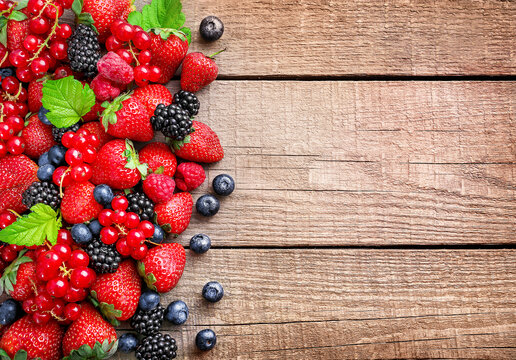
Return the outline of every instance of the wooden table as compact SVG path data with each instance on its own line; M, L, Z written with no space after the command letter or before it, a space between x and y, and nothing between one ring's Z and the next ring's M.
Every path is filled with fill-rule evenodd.
M165 327L178 340L180 359L270 359L473 358L516 359L516 161L516 1L450 1L226 0L184 0L184 12L194 32L192 49L211 53L227 46L227 52L219 56L220 79L199 93L202 108L198 120L208 123L220 136L226 152L225 160L207 167L208 180L194 197L211 190L211 180L220 172L234 175L238 188L232 196L223 200L220 213L209 221L194 214L190 228L177 239L186 246L194 233L204 232L212 237L213 249L200 257L187 250L187 267L180 283L163 301L182 299L190 306L190 317L183 327ZM226 32L221 40L210 45L200 40L197 29L202 18L213 13L225 22ZM207 354L196 351L194 341L197 331L211 327L218 335L217 347ZM208 280L219 280L227 292L221 303L209 304L201 298L201 288ZM169 85L174 92L178 89L177 81Z

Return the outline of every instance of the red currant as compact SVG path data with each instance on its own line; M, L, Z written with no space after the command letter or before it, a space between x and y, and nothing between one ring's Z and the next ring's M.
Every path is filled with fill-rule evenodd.
M85 251L81 250L74 250L71 254L70 261L69 259L68 263L70 267L76 269L74 268L84 267L88 266L89 262L89 257L87 253Z
M70 231L65 229L60 229L58 232L57 240L57 244L73 245L73 240Z
M33 74L31 69L27 67L18 67L16 70L16 75L19 80L26 83L30 82L34 77L34 74Z
M88 288L92 285L96 278L95 272L91 269L87 267L81 267L75 269L72 271L70 281L71 285L77 288Z
M88 145L83 150L83 159L85 163L89 163L90 164L94 162L96 158L97 153L93 147Z
M122 196L118 196L114 198L111 203L113 210L125 211L127 208L129 204L127 198Z
M9 152L14 155L19 155L23 153L25 149L26 146L25 141L22 137L14 136L10 139L9 139L6 145Z
M14 115L12 116L11 116L6 119L6 123L10 125L13 129L15 134L16 133L17 133L24 129L24 121L20 116Z
M65 318L70 321L74 321L78 319L81 313L81 306L78 304L74 303L70 303L65 306L64 313Z
M41 17L37 17L32 19L29 21L29 29L32 33L40 35L41 34L45 34L50 28L50 23L47 18Z
M73 167L72 168L71 172L71 176L74 181L78 183L88 181L92 176L92 170L90 165L86 164L80 164Z
M119 239L116 244L116 248L119 253L123 256L130 256L132 251L132 248L128 245L127 240L125 237L120 239Z
M134 75L135 81L137 85L142 87L147 85L149 81L150 70L149 66L145 65L141 65L134 68Z
M125 222L124 224L127 228L132 229L138 227L140 223L140 219L138 215L137 214L133 212L129 212L128 214L127 212L127 217Z
M57 17L61 17L62 16L64 11L62 6L60 4L56 3L55 2L54 6L50 5L46 7L44 11L44 15L51 20L55 20L57 15Z
M28 93L26 89L22 87L18 92L18 100L17 98L18 103L21 102L26 102L28 99Z
M114 34L116 37L118 39L125 42L132 40L135 35L135 31L132 25L128 23L124 22L116 26Z
M80 137L85 137L91 134L87 129L82 128L80 129L75 133Z
M65 155L65 159L67 163L71 166L75 166L83 163L83 158L82 154L79 150L73 148L69 149L68 149Z
M131 65L133 61L133 57L131 53L128 50L124 49L120 49L116 50L116 52L127 64Z
M69 287L69 283L68 280L62 277L57 277L59 278L54 278L48 281L46 285L47 292L51 295L58 298L61 298L65 296L67 292Z
M58 186L66 187L72 183L72 180L70 172L66 166L57 167L52 176L53 182Z
M28 51L30 52L34 52L37 48L39 44L39 42L38 37L37 37L34 35L29 35L24 39L23 44L24 48Z
M144 220L139 224L138 229L140 229L143 233L146 239L147 238L151 238L154 234L154 226L150 221Z
M81 149L81 150L86 146L88 145L88 142L85 136L78 135L76 132L76 136L74 138L74 142L73 147L75 147L77 149Z
M101 225L107 227L113 224L113 222L112 217L114 213L112 210L108 209L105 209L101 211L98 217L98 220Z
M41 292L35 297L35 301L34 301L36 306L39 311L49 311L53 308L53 303L52 298L50 294L46 292Z
M39 13L43 8L45 5L45 4L44 0L29 0L29 1L27 4L27 8L30 13L34 14L34 15Z
M55 80L61 79L73 75L73 73L70 67L68 66L60 66L55 70L54 77Z
M50 54L55 58L59 60L64 60L67 56L67 52L68 46L66 42L62 41L56 41L51 44L50 49Z
M145 244L141 244L132 250L131 255L131 257L135 259L136 260L142 260L146 256L148 249L146 245Z
M91 147L96 148L100 143L100 141L97 135L93 134L89 134L91 135L87 136L88 142Z
M141 65L146 65L151 61L152 57L151 52L148 50L142 50L138 56L138 60Z
M142 231L141 230L131 229L127 235L127 242L130 247L135 248L139 246L145 239L145 237Z
M32 61L31 66L30 66L33 73L37 74L42 73L46 73L49 69L50 65L49 61L46 58L42 57L38 57Z
M19 81L13 76L7 76L9 77L5 77L2 81L2 88L9 94L13 95L19 92Z
M4 247L3 249L2 247L1 256L2 260L8 263L10 263L16 259L18 255L17 252L8 247Z
M67 148L71 148L73 147L74 139L75 134L71 131L67 131L62 137L61 141L64 147L65 146Z
M6 144L2 141L0 141L0 159L6 156L8 152ZM0 225L1 228L5 228L7 225L6 226L2 226Z
M117 27L125 22L126 21L120 20L122 19L118 19L114 21L113 21L110 26L110 32L113 34L115 34Z
M115 51L122 48L123 44L123 43L114 36L112 34L107 40L105 46L106 44L106 49L109 51Z
M118 239L118 233L114 227L110 226L102 228L102 229L100 233L100 237L101 241L107 245L110 245L115 243Z
M68 302L79 302L85 299L87 295L87 293L86 289L82 288L76 288L72 286L70 286L65 296L64 295L64 300Z
M151 44L151 39L150 35L146 32L142 31L138 31L134 36L133 41L134 45L140 50L145 50L149 48Z
M17 103L17 114L21 116L21 117L25 117L29 111L27 103L23 102L21 103Z
M52 314L55 316L60 317L63 315L65 307L65 303L62 299L58 298L57 298L55 299L54 300L54 307L52 308L51 313Z
M10 124L6 123L0 123L0 139L3 140L9 140L13 135L14 137L14 130Z
M112 216L113 222L117 224L124 224L127 218L127 213L124 211L116 211Z
M51 318L51 316L49 312L39 312L39 311L32 314L32 318L35 324L41 325L49 322Z
M65 40L69 38L72 34L72 29L70 25L68 24L60 24L56 30L56 33L57 37Z
M22 303L22 308L27 314L31 314L35 312L37 309L37 308L34 297L27 299Z
M52 250L56 252L62 261L67 261L70 259L72 251L70 246L65 244L57 244L52 247Z
M9 60L12 65L18 68L25 67L27 66L29 58L28 52L22 49L18 49L13 51L9 54Z
M71 8L74 1L72 0L58 0L58 2L62 5L64 9L69 9Z
M14 115L19 115L19 110L17 104L11 101L5 101L3 104L3 111L4 115L8 117Z

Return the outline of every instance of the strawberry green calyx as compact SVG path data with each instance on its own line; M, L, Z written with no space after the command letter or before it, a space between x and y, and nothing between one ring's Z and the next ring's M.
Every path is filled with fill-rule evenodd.
M125 168L132 169L137 169L140 173L144 180L148 172L148 164L144 163L143 164L139 162L139 157L137 152L131 140L127 139L125 141L126 146L126 150L123 152L123 156L126 157L127 161Z
M137 265L137 270L139 275L143 278L147 285L150 290L157 291L156 286L154 286L157 280L154 274L150 273L147 274L145 270L145 265L143 262L139 261Z
M4 290L9 294L15 288L12 286L16 285L17 279L17 273L20 266L24 263L32 262L32 259L23 255L28 251L25 249L20 252L17 259L10 264L4 271L2 276L0 279L0 296Z
M104 316L111 324L119 327L120 323L117 318L122 317L122 311L114 308L114 305L103 302L99 302L98 300L96 291L92 290L90 293L91 297L90 299L94 306L99 309Z
M179 140L174 140L170 138L166 138L167 141L172 148L174 150L178 150L186 144L190 143L191 139L190 135L187 135L183 140L177 141ZM191 133L195 132L195 130L192 126L192 131Z
M110 358L114 355L118 348L118 340L110 342L106 338L102 344L98 341L95 344L92 349L88 344L83 345L78 349L70 351L72 352L67 356L62 359L64 360L97 360Z
M100 105L105 109L102 114L102 124L107 132L109 124L116 124L118 120L116 113L123 108L122 102L129 99L133 93L126 93L128 94L123 94L114 99L110 104L107 100Z
M0 349L0 360L29 360L28 355L26 351L22 349L17 352L12 359L9 356L3 349ZM41 360L41 358L37 357L39 358L31 358L31 360Z
M84 3L84 0L74 0L73 4L72 5L72 10L75 14L76 16L77 24L82 24L89 25L98 35L98 31L94 25L94 20L91 14L82 11Z

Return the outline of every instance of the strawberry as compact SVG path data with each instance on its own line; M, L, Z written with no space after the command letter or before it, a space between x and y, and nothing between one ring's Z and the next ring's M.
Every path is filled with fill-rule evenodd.
M33 296L34 292L36 277L36 268L35 264L31 258L27 256L24 256L25 251L20 253L17 259L10 264L5 270L0 280L0 295L3 291L1 290L5 289L6 293L16 300L22 302Z
M92 176L91 180L95 185L106 184L115 189L127 189L136 185L141 178L142 174L147 174L147 165L139 163L138 154L130 140L116 139L105 144L98 153L96 160L92 165Z
M70 357L65 359L103 359L108 358L116 352L118 344L116 332L114 327L102 318L102 317L91 304L85 302L81 304L81 314L78 319L71 324L65 334L62 343L63 354Z
M126 20L129 10L133 10L133 1L123 0L84 0L82 12L90 13L93 18L95 26L99 34L98 38L100 42L104 43L111 34L110 27L114 21L119 19Z
M224 49L208 57L201 53L197 52L191 53L186 56L184 60L181 75L181 89L187 91L195 93L215 80L218 74L218 67L213 58L225 49Z
M168 145L163 143L158 142L154 142L148 144L142 148L139 152L139 158L142 163L148 163L149 169L155 172L161 167L163 167L163 174L171 177L175 174L177 165L177 161L176 157Z
M196 163L190 162L181 163L178 167L175 178L177 187L183 191L191 191L195 189L201 185L204 181L206 177L205 172L202 166Z
M43 85L46 78L40 78L42 79L33 80L29 83L28 90L28 104L30 112L37 113L42 105L41 101L43 96L42 91Z
M93 196L93 192L95 187L91 182L83 182L81 183L73 183L66 188L61 203L61 212L64 220L71 224L76 224L81 223L97 218L100 212L103 208L103 206L96 202Z
M107 106L102 115L101 121L108 134L118 138L127 138L131 140L140 141L144 142L149 141L154 137L154 132L150 120L151 116L144 105L137 100L134 96L126 94L120 96Z
M193 205L193 200L191 194L187 192L174 194L168 202L161 204L155 205L155 212L157 215L157 223L167 232L179 235L188 227L191 218Z
M114 139L115 138L108 134L104 131L104 128L100 122L96 121L91 121L93 122L88 122L82 125L80 129L85 129L89 131L90 133L96 135L99 140L99 145L94 148L97 152L108 142Z
M36 175L38 167L34 162L24 155L8 155L0 160L0 212L10 209L20 213L26 210L26 206L22 202L22 194L34 181L38 181Z
M22 137L25 141L26 145L24 153L28 156L36 159L40 157L43 153L47 152L50 148L56 144L52 135L52 126L44 124L40 121L36 113L29 118L27 126L23 130Z
M173 99L172 95L168 89L164 86L160 84L152 84L144 87L140 87L135 90L133 96L141 103L146 106L150 116L152 116L158 104L170 105L172 103Z
M182 40L177 36L173 34L170 35L167 40L163 40L159 35L151 34L151 45L150 49L152 54L152 58L150 65L158 66L161 70L161 76L158 82L164 84L170 80L187 54L188 48L188 40Z
M219 161L223 159L224 153L218 137L212 129L207 125L197 121L193 121L193 127L195 131L189 135L190 137L189 141L174 151L176 156L180 157L186 160L205 163L210 163Z
M172 198L174 191L175 187L175 183L173 179L167 175L161 174L149 174L143 183L143 190L146 195L156 204L165 203Z
M32 319L32 315L27 315L17 321L5 332L0 341L0 348L4 350L10 358L17 359L19 357L23 359L30 359L39 358L42 360L57 360L61 359L61 352L60 345L63 338L63 330L55 320L51 319L45 324L38 325ZM18 356L14 357L19 350L25 350L27 356L25 357Z
M99 114L101 114L104 109L101 105L103 103L99 101L96 101L95 105L93 106L89 112L82 117L83 122L88 122L93 121L99 119Z
M183 273L185 262L185 250L180 244L174 243L167 243L150 249L143 260L138 263L138 272L144 279L150 289L163 293L168 292L176 286Z
M7 46L8 50L12 52L14 50L23 48L23 42L25 38L29 35L29 24L30 20L27 19L22 21L8 20L7 25Z

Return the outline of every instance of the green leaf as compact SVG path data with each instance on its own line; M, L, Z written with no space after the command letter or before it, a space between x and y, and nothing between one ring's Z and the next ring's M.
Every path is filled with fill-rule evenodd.
M57 241L57 233L61 226L61 217L49 206L41 203L33 206L29 214L20 218L12 224L0 231L0 241L12 244L24 246L43 245L46 238L53 246Z
M74 0L71 8L73 12L74 12L76 16L79 16L81 14L83 6L83 0Z
M17 6L16 4L15 10L21 10L27 7L27 5L29 1L30 0L21 0L17 1Z
M14 360L27 360L28 355L26 351L24 350L19 350L15 355L13 359Z
M13 290L13 286L16 285L17 279L17 273L19 268L23 263L32 262L32 259L23 255L28 251L24 248L19 254L16 260L12 262L9 266L5 268L2 276L0 279L0 296L5 289L8 294Z
M107 133L109 124L116 124L117 120L117 112L123 108L122 102L130 98L132 93L126 93L128 94L123 94L114 99L110 104L107 100L100 105L105 109L101 116L101 121L104 128Z
M127 20L130 24L135 25L141 26L142 20L142 13L141 13L137 11L134 11L130 13Z
M8 18L11 20L19 21L23 21L23 20L27 19L27 17L24 13L15 10L10 14Z
M180 0L153 0L150 4L144 6L141 12L134 11L129 15L128 22L134 25L139 25L146 31L153 29L177 29L181 28L185 21L185 16L182 10L182 5Z
M47 117L52 124L59 128L63 128L71 126L79 121L81 117L88 113L95 104L95 94L87 84L83 86L81 82L73 78L73 75L65 78L57 80L49 80L44 83L43 88L43 95L42 102L44 107L49 110Z
M5 26L1 28L0 33L0 43L1 43L5 46L7 46L7 27Z

